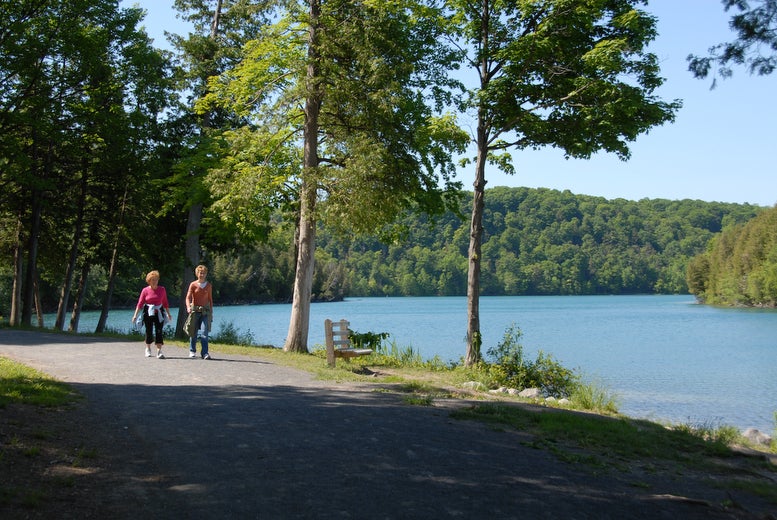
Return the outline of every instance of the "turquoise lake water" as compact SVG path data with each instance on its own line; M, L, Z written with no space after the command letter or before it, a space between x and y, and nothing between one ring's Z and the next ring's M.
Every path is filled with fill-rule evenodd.
M577 369L588 378L599 380L618 397L620 411L633 417L710 426L728 424L743 428L754 427L773 435L777 408L777 310L725 309L696 304L692 296L552 296L548 297L481 297L481 329L484 341L483 352L500 342L507 328L514 324L524 333L520 340L526 355L533 358L539 349L551 355L565 366ZM411 346L426 359L437 355L446 360L457 360L465 354L466 297L351 298L341 302L312 304L309 346L324 343L323 320L348 319L356 332L388 332L399 347ZM282 346L287 334L291 305L218 306L215 311L214 332L231 322L239 332L252 334L256 343ZM107 327L128 331L132 311L112 311ZM79 330L92 332L99 314L90 312L82 314ZM47 317L48 326L54 319Z

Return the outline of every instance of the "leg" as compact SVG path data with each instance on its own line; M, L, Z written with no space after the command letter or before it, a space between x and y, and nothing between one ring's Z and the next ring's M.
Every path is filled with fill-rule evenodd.
M209 329L208 322L209 324L208 316L202 316L201 319L202 322L201 327L200 337L201 341L201 356L205 359L210 359L208 351L208 341Z
M158 315L153 316L155 335L155 340L157 351L157 358L164 359L164 355L163 355L161 350L163 345L163 328L162 324L159 320Z
M189 357L192 358L196 357L196 349L197 339L199 332L200 325L202 318L202 314L198 312L195 312L192 320L194 323L194 335L190 338L189 349Z
M145 331L145 344L146 348L145 353L146 357L151 357L151 345L153 341L153 333L154 321L153 317L147 315L144 308L143 313L143 319Z
M144 310L143 320L144 324L145 332L145 342L148 346L153 342L154 322L153 317L147 315Z
M196 332L194 336L190 338L189 345L189 356L193 358L194 357L196 356L196 349L197 335Z

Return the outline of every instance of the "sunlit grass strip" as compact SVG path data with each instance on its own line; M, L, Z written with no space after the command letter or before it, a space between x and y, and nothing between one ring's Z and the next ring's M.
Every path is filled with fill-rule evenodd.
M67 384L57 381L34 369L0 356L0 409L12 403L28 404L39 406L59 406L67 404L73 401L78 396Z
M551 411L543 413L514 406L488 403L453 412L452 416L459 419L476 420L509 427L535 435L547 441L563 443L610 455L615 455L629 459L648 458L679 461L692 459L697 456L724 456L732 454L724 440L685 429L668 428L653 422L623 418L616 418L584 413L555 413Z

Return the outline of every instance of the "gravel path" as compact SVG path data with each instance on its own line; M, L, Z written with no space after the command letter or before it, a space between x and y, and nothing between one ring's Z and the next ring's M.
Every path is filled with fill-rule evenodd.
M96 442L101 439L110 450L112 493L101 497L100 510L116 518L399 519L463 518L512 519L743 518L709 505L706 501L667 496L662 489L645 489L595 468L563 462L547 450L530 448L527 434L493 430L476 422L451 420L449 408L463 403L445 402L428 407L406 405L395 393L374 391L373 385L342 385L314 380L308 373L249 357L232 355L207 361L189 358L184 348L165 346L166 359L144 358L142 343L0 329L0 354L31 366L68 383L86 396L88 416L83 434Z

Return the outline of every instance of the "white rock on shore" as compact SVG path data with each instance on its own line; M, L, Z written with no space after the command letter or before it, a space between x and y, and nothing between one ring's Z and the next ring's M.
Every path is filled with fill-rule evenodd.
M755 428L747 428L742 434L746 439L754 444L768 446L771 444L772 438L768 435Z

